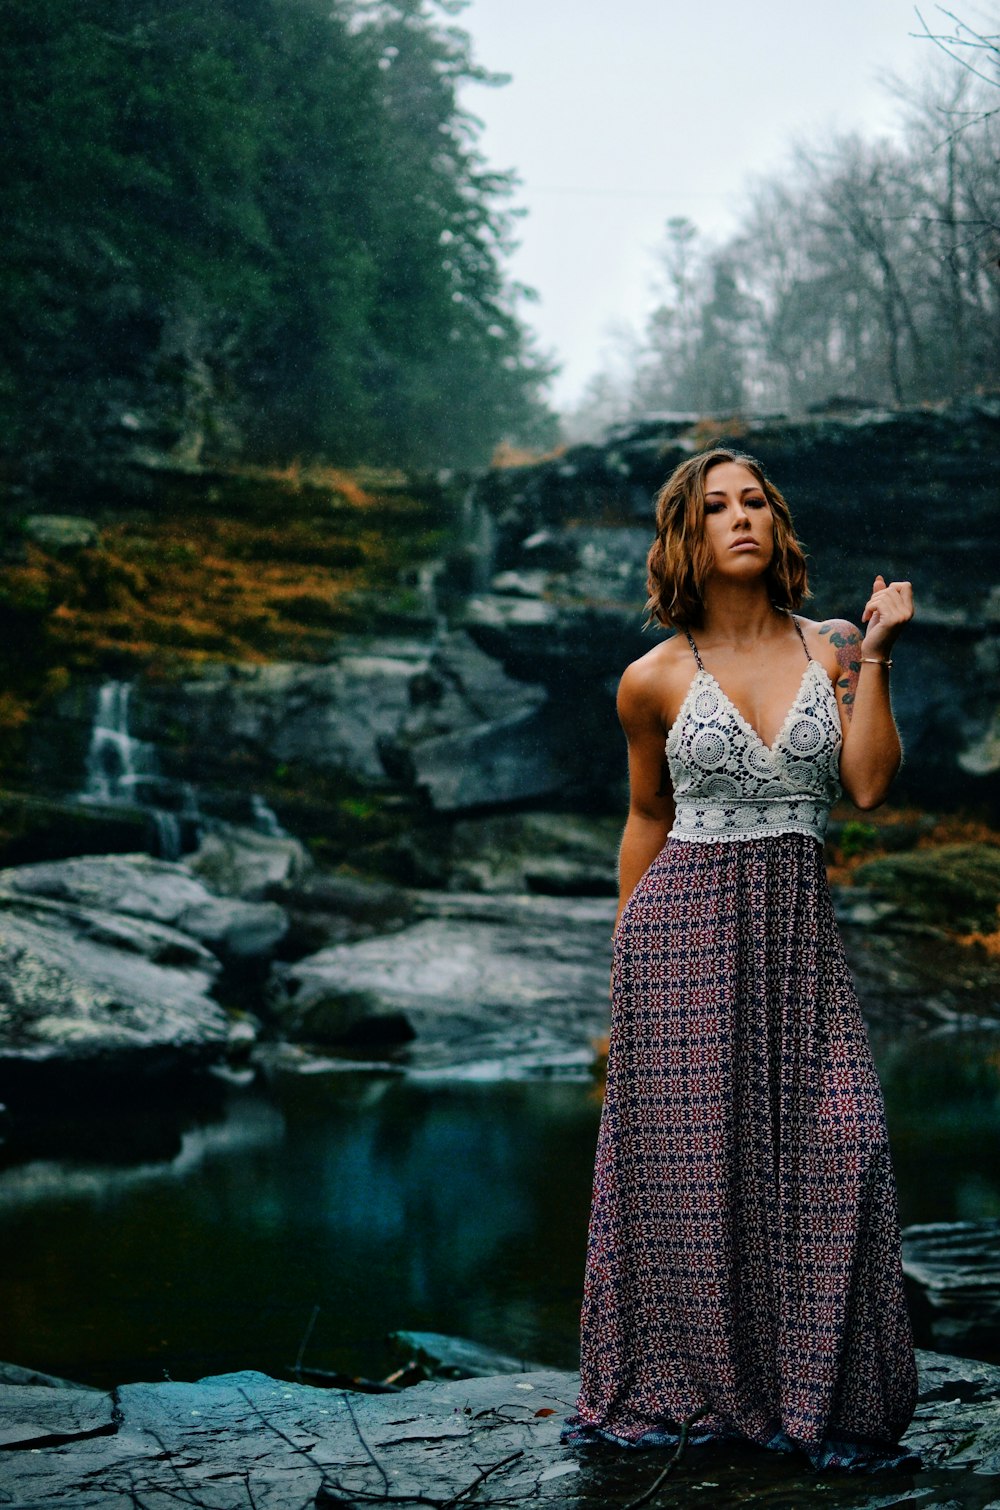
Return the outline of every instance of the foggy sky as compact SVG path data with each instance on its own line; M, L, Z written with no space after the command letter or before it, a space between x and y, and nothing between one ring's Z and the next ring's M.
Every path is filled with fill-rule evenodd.
M900 105L879 82L889 72L913 81L935 61L935 48L911 35L921 29L912 0L757 0L473 0L457 21L473 38L477 62L514 77L503 89L468 86L463 103L486 124L480 143L493 168L516 168L523 182L515 200L530 212L519 224L520 247L509 265L513 277L537 289L541 301L521 310L564 366L552 393L557 404L571 403L601 362L611 326L640 324L651 304L656 250L667 218L684 214L720 239L738 226L742 193L753 178L783 169L792 139L817 143L832 132L859 130L867 136L891 133ZM930 2L920 9L929 22L945 20ZM974 23L982 6L969 3L960 13Z

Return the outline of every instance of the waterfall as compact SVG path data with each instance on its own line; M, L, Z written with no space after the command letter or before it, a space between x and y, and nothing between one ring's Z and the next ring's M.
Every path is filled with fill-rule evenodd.
M155 745L135 738L129 731L129 706L132 684L111 679L99 688L94 721L86 759L84 783L76 798L83 803L114 805L136 805L147 809L156 830L158 857L177 860L183 851L185 838L199 839L203 821L193 786L188 782L172 781L161 774Z
M253 822L253 826L257 832L272 837L287 837L287 830L283 828L273 810L261 795L253 792L250 797Z
M78 796L80 801L111 804L136 801L135 789L141 778L159 774L153 747L134 738L128 731L128 713L131 685L120 681L109 681L100 686L94 723L86 759L85 782Z
M86 758L84 782L75 800L90 804L138 806L146 810L155 829L158 857L174 861L201 841L207 823L194 784L162 774L155 744L138 739L129 731L129 707L132 684L111 679L98 689L93 727ZM256 832L273 837L287 837L287 832L263 797L253 792L235 795L238 805L246 804L245 820ZM227 805L226 818L231 821L233 808Z

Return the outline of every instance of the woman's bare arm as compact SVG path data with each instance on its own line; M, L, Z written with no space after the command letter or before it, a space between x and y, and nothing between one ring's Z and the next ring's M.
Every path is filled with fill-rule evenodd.
M659 696L663 676L643 658L626 669L619 687L617 706L619 718L627 739L630 792L629 811L619 851L619 917L636 886L663 846L674 819L674 802L665 753L665 733Z
M831 620L822 625L820 631L834 647L842 671L836 682L843 734L840 767L841 782L848 797L861 809L872 809L884 801L901 762L902 749L891 707L889 686L890 672L867 658L889 659L894 642L913 614L912 588L910 582L887 583L878 575L861 619L869 626L865 635L847 621Z

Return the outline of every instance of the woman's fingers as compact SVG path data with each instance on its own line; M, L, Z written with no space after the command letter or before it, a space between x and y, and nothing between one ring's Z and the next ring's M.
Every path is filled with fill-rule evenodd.
M906 580L887 583L880 573L875 579L872 591L862 613L861 622L872 627L899 628L913 617L913 603L912 584Z

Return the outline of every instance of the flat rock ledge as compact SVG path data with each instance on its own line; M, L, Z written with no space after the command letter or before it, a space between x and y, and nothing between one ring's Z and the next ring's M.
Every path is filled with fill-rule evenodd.
M634 1452L603 1446L584 1448L561 1445L558 1432L577 1392L576 1375L553 1371L430 1382L390 1395L368 1395L294 1384L247 1371L187 1383L129 1384L110 1392L11 1385L0 1388L0 1504L10 1510L136 1510L175 1510L179 1504L222 1510L305 1510L309 1507L406 1504L625 1506L649 1488L670 1457L669 1451ZM905 1441L925 1458L920 1472L817 1475L804 1460L730 1443L689 1449L651 1503L655 1505L744 1506L749 1503L797 1506L819 1496L839 1510L873 1510L913 1504L928 1510L995 1510L1000 1504L1000 1367L930 1352L919 1352L920 1402Z

